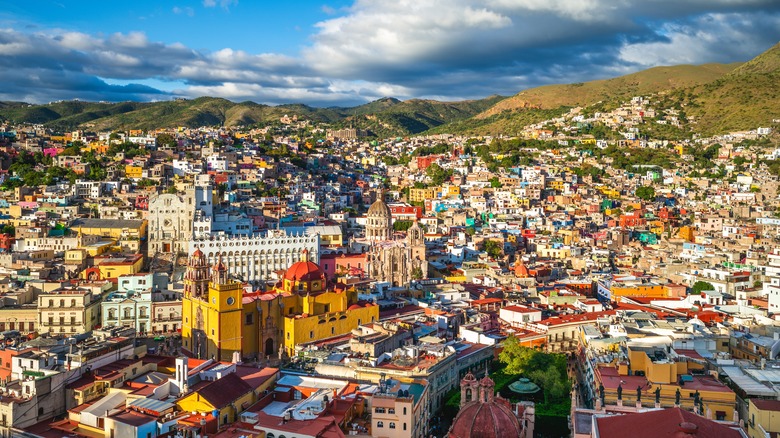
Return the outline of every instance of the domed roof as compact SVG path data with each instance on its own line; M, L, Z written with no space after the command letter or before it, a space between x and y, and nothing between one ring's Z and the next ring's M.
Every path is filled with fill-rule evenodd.
M192 267L203 267L207 266L207 261L204 253L198 248L197 247L188 260L188 265Z
M539 386L532 382L526 378L520 378L519 380L509 385L509 389L515 393L524 394L534 394L540 390Z
M379 198L370 206L366 216L373 217L380 217L387 218L391 217L391 212L387 204L380 198Z
M285 280L300 281L304 281L306 282L325 278L325 273L317 264L307 260L297 262L292 265L285 271L284 278Z
M470 438L521 437L522 428L518 419L507 405L498 401L484 402L475 401L467 404L462 408L454 420L449 432L449 437L456 438Z

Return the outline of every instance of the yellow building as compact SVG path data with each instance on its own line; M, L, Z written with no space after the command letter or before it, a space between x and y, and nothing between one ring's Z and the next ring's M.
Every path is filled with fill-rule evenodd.
M132 239L141 240L147 236L147 220L109 219L80 218L73 221L70 225L70 229L78 229L80 234L85 235L93 235L97 236L110 237L117 240L128 239Z
M461 186L453 185L446 185L441 188L441 196L444 198L453 197L457 197L461 194L460 187Z
M183 348L198 358L212 358L229 361L233 359L233 353L242 351L242 328L243 292L241 284L228 278L227 268L221 260L214 266L210 277L205 254L197 249L190 259L185 277L185 287L182 305L182 315L183 319L182 330Z
M101 280L139 273L142 271L144 258L142 254L133 254L131 255L119 255L115 256L111 255L100 256L94 257L93 266L81 272L81 278L92 281Z
M775 400L753 399L749 399L747 425L746 423L748 433L751 438L764 438L768 434L771 436L780 433L780 401Z
M243 380L235 373L230 373L181 398L176 403L181 411L190 412L201 412L214 414L217 410L218 426L229 424L238 420L238 416L244 409L255 401L255 395L251 386Z
M182 344L184 350L199 358L214 358L231 361L234 352L240 352L242 358L276 357L277 353L294 354L296 344L342 335L362 324L376 321L379 317L379 307L371 303L359 302L356 290L341 287L329 288L326 275L318 265L308 260L308 253L304 251L303 260L293 264L285 273L280 284L270 292L244 292L240 283L228 279L227 269L221 260L214 268L210 277L206 258L200 250L196 250L190 259L184 281Z
M664 285L655 283L640 283L625 283L622 285L613 283L610 289L612 297L618 297L622 296L629 297L651 297L660 298L669 296L669 291Z
M340 288L328 290L326 275L319 266L307 259L308 254L304 253L304 259L294 264L286 271L281 286L276 292L283 296L284 307L283 340L287 354L294 354L296 345L345 334L362 324L376 321L379 317L379 307L371 303L359 302L357 292L354 288Z
M127 165L125 167L125 174L127 178L134 179L138 179L143 178L143 167L139 166Z
M705 369L703 360L674 361L667 358L664 348L652 347L628 346L628 362L619 362L614 366L601 367L597 370L600 382L605 388L605 402L609 405L617 404L618 397L617 387L621 386L623 405L632 406L636 403L637 386L641 388L642 402L649 406L654 406L656 388L659 393L659 405L664 408L673 407L678 404L684 409L695 411L695 403L698 398L703 404L702 415L709 411L715 420L738 421L735 417L736 395L729 387L708 375L701 375Z
M423 202L426 200L435 199L438 188L434 187L435 188L409 188L409 202Z

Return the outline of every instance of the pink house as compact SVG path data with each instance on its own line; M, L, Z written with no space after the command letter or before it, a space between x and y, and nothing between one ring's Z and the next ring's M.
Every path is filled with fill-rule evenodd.
M42 152L44 156L54 157L60 153L61 153L63 149L61 148L43 148Z
M338 274L342 275L346 274L363 277L367 271L366 262L367 254L325 254L320 256L320 266L323 270L329 279L334 277Z

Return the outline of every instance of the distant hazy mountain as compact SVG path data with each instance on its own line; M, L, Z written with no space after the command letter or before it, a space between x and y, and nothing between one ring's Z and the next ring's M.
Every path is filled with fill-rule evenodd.
M329 123L335 128L351 126L367 130L380 137L436 132L487 134L512 134L521 130L523 126L559 115L568 108L596 104L608 109L633 96L663 93L668 103L679 106L698 122L691 126L697 131L709 134L766 125L774 118L780 118L780 43L747 63L726 64L684 65L653 68L616 78L575 84L543 86L522 91L512 97L492 96L478 100L447 102L415 99L404 101L389 97L351 108L317 108L299 104L271 106L249 102L236 103L225 99L206 97L189 100L142 103L135 102L103 103L68 101L34 106L23 102L0 102L0 118L18 122L40 123L63 130L86 126L96 130L137 129L184 126L231 126L261 124L278 120L286 114Z

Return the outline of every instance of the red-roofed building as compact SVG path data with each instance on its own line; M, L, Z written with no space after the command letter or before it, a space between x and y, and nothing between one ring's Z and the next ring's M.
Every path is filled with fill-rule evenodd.
M671 408L662 410L628 414L598 417L593 419L593 436L601 438L656 438L660 437L743 438L747 436L737 427L730 427L679 408Z
M539 309L517 305L513 305L511 306L504 307L499 310L499 317L504 321L513 326L520 326L529 323L538 322L542 320L542 311Z
M749 399L748 404L748 417L746 423L747 431L751 438L762 438L768 435L774 438L780 436L780 401L776 400L753 399Z

